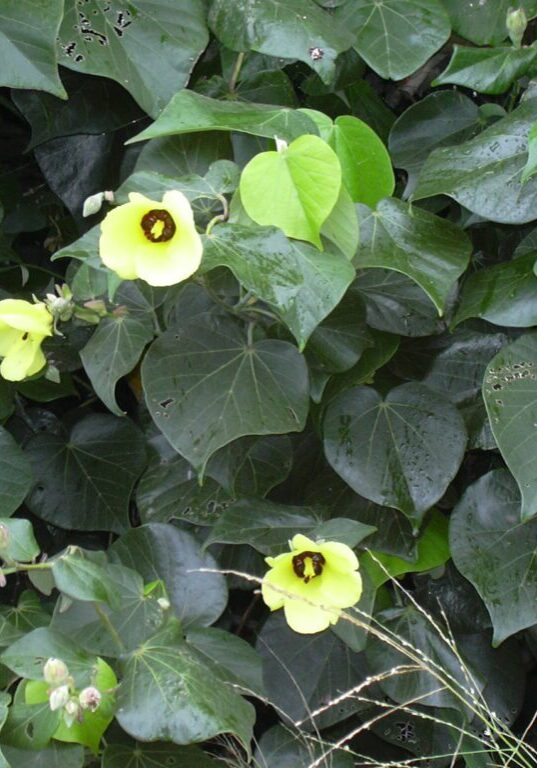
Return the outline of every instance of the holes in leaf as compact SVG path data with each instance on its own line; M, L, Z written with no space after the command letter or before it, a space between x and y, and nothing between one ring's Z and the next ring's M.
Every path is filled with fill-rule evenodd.
M408 722L397 722L395 725L398 730L397 740L403 743L411 743L415 744L416 740L415 729L413 724L407 721Z

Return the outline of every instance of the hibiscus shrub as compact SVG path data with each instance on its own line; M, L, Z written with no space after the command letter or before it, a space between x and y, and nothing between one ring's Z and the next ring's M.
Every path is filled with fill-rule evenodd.
M349 768L360 765L530 768L536 765L537 545L537 317L537 0L141 0L3 0L0 13L0 274L0 768L161 767Z

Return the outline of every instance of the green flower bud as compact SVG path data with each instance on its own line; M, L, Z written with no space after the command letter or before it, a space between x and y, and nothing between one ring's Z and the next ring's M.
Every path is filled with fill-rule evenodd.
M528 23L526 15L523 7L518 9L510 9L507 14L506 25L509 36L514 46L517 48L521 47L522 40Z

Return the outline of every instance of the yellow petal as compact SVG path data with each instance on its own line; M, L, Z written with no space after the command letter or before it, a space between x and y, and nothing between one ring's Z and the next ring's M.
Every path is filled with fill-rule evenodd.
M29 332L47 336L52 335L52 326L53 320L44 303L39 303L35 304L24 300L14 299L5 299L0 302L0 322L23 332Z
M355 571L348 573L342 573L325 566L322 575L315 580L319 585L319 593L318 598L320 603L340 608L346 608L355 605L360 599L362 592L362 580L360 574Z
M298 552L308 551L319 552L321 548L316 543L304 535L302 534L297 534L291 539L290 543L292 550Z
M293 592L297 585L302 583L294 573L292 565L292 553L286 553L275 558L275 565L265 575L262 582L261 589L263 600L272 611L282 607L285 600L286 594ZM277 589L271 588L273 584Z
M358 560L352 549L348 546L342 543L329 541L330 542L323 542L320 546L320 550L326 561L333 568L342 572L347 572L356 570L359 566Z
M36 334L28 334L25 340L21 334L18 342L12 345L0 365L0 374L4 379L12 381L19 381L38 372L45 365L46 360L40 348L42 342L44 337Z
M137 277L135 266L136 255L140 252L151 251L155 244L147 240L141 226L141 220L148 211L160 205L136 193L133 193L129 196L132 202L119 206L108 213L101 224L101 234L99 244L100 257L104 264L124 279L133 279Z
M0 321L0 357L7 355L9 351L14 344L18 343L24 334L24 332L17 329L15 329Z
M203 248L201 239L193 226L187 227L178 222L176 232L170 241L163 243L151 243L151 252L140 249L134 253L136 275L155 287L173 285L183 281L196 272L201 262Z
M338 612L328 612L318 607L305 602L297 597L296 599L286 598L284 606L284 612L286 620L289 626L295 631L302 634L310 634L322 631L328 628L331 623L335 623L338 618Z

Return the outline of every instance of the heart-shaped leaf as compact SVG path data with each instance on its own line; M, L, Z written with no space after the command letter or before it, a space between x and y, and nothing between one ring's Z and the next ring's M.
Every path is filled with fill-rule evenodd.
M0 516L8 517L19 507L31 486L32 482L32 471L27 457L10 433L0 426Z
M295 140L285 149L260 153L253 158L243 170L240 185L241 202L248 214L257 224L280 227L287 236L311 242L321 249L320 228L337 202L340 191L342 174L340 163L336 154L320 137L307 135Z
M158 338L147 351L142 367L142 380L147 404L154 421L177 451L189 461L196 470L203 473L208 460L218 449L241 436L255 434L279 434L303 429L308 410L308 385L306 363L294 346L280 340L263 340L253 343L247 341L241 328L231 320L204 314L177 331L168 331Z
M358 493L379 504L399 509L418 527L425 513L443 494L456 473L462 460L466 443L466 433L462 419L454 406L438 394L418 383L407 383L392 389L384 400L373 388L359 387L348 390L331 401L327 409L324 424L324 442L326 457L338 474Z

